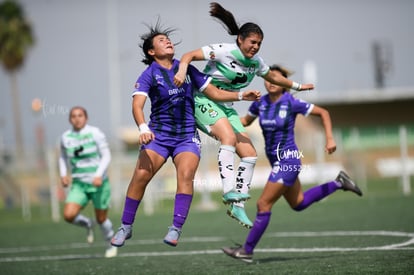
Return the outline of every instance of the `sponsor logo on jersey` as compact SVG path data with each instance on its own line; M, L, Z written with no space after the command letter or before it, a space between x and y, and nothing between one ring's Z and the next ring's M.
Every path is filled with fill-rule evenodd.
M156 73L155 78L156 80L158 85L164 86L164 80L162 76L157 74Z
M88 136L84 136L82 139L72 138L68 138L65 140L64 141L64 147L73 149L75 155L78 154L84 150L84 149L83 145L88 144L93 144L94 142L94 141L93 137L86 135ZM83 148L79 151L78 150L81 148ZM77 150L79 152L77 153L76 153Z
M274 126L277 124L275 120L269 119L262 119L261 122L262 125L266 125L267 127L267 125Z
M179 88L169 89L168 92L169 95L177 95L175 94L185 93L185 89L181 87L182 88Z

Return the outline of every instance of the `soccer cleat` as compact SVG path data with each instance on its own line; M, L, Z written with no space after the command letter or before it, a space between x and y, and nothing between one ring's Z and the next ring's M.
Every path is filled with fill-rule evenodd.
M87 242L88 244L92 244L94 241L94 230L93 232L94 223L91 221L89 225L87 227Z
M179 239L181 234L181 230L175 227L176 226L173 226L169 227L169 230L167 234L164 239L164 243L165 243L171 246L177 246L178 242L178 238Z
M237 202L245 201L251 198L249 194L245 194L234 191L229 191L231 192L224 193L222 199L224 204L229 204Z
M350 191L355 193L360 196L362 196L362 192L359 188L352 180L344 171L340 171L340 172L335 180L341 184L341 188L345 191Z
M237 206L233 204L231 204L230 209L227 210L227 214L231 217L238 221L241 225L249 229L252 228L253 224L249 219L246 214L245 209L242 207Z
M116 246L108 245L110 246L106 249L105 254L105 258L110 258L115 257L117 256L117 252L118 248Z
M130 239L132 236L132 226L130 225L121 225L118 230L112 238L111 240L111 244L114 246L119 247L123 246L125 244L125 240Z
M251 254L246 253L243 247L241 246L237 246L239 247L223 247L222 250L225 254L236 259L249 263L252 263L253 261L253 253Z

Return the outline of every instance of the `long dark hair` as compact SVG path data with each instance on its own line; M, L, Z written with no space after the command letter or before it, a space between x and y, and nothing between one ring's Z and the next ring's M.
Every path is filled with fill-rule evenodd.
M252 33L258 34L264 39L264 34L261 28L257 24L250 22L243 24L240 28L235 18L231 12L225 9L219 4L216 2L211 2L210 5L210 15L220 20L223 26L230 35L235 35L240 36L243 40L247 37ZM237 38L236 43L238 44Z
M143 51L144 57L142 60L143 64L149 65L154 61L154 57L150 55L149 55L148 51L153 48L153 39L158 35L164 35L168 37L174 32L177 30L173 28L163 28L160 21L160 18L158 18L156 23L155 26L149 25L144 23L148 28L149 30L150 31L140 36L141 41L142 39L142 44L140 44L140 47Z

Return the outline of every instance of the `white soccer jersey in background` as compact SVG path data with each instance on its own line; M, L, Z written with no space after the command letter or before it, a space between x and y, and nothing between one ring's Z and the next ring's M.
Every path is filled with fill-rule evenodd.
M70 165L71 169L72 179L80 182L91 184L94 177L102 177L103 179L107 178L106 170L107 170L111 157L108 144L105 135L98 128L88 125L87 125L79 131L68 130L61 136L61 149L59 163L60 176L63 177L67 175L67 165ZM70 158L70 163L67 162Z

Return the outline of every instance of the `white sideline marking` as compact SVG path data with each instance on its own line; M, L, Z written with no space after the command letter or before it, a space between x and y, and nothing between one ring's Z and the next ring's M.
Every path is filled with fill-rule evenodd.
M391 231L327 231L325 232L286 232L268 233L265 237L314 237L337 236L382 236L405 237L411 238L408 240L400 243L396 243L382 246L364 247L331 247L319 248L315 247L311 248L279 248L255 249L255 253L260 252L264 253L307 252L337 252L387 250L414 250L414 246L409 248L410 245L414 245L414 233ZM0 262L21 262L76 259L99 258L103 258L103 254L72 254L52 256L38 256L16 257L0 257ZM171 256L175 256L215 254L219 254L224 253L220 250L215 249L211 250L172 251L144 252L135 252L121 253L116 257ZM0 248L0 254L47 251L56 250L62 250L70 248L87 248L91 246L89 244L73 244L50 246L25 247L9 248ZM185 243L219 242L227 240L227 238L221 237L193 237L189 238L183 238L180 242ZM128 245L151 244L161 244L160 239L155 240L128 241Z

